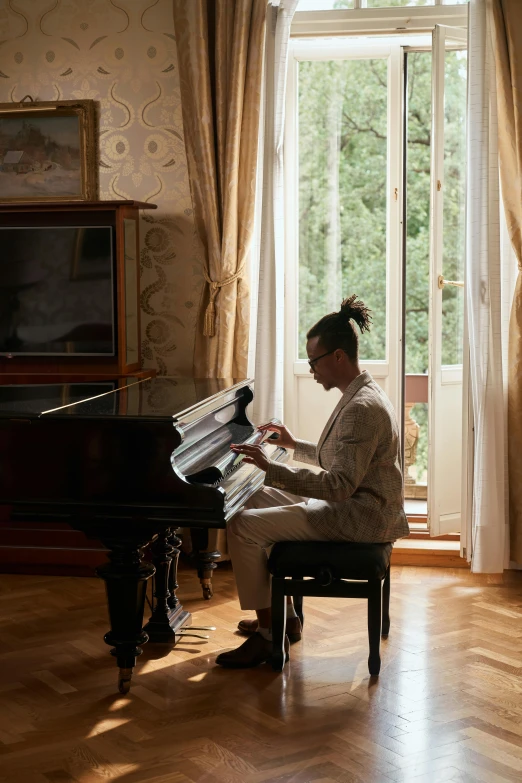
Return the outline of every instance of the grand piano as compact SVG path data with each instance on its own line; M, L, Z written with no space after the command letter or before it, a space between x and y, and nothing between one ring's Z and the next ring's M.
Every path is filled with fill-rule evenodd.
M105 581L110 625L104 641L111 646L119 668L118 690L127 693L141 644L151 641L176 643L192 620L176 597L176 573L180 542L174 531L181 527L192 529L198 535L210 528L225 528L228 521L263 484L264 473L230 450L230 443L261 443L262 436L250 421L246 408L253 399L252 380L156 377L144 380L128 377L117 382L95 383L0 385L0 504L11 507L11 520L64 521L91 538L101 540L108 551L108 562L97 569L97 574ZM208 594L216 553L200 553L199 575ZM147 582L153 576L153 602L151 619L143 628ZM269 440L264 444L271 460L285 461L287 452ZM144 560L143 551L149 545L151 561Z

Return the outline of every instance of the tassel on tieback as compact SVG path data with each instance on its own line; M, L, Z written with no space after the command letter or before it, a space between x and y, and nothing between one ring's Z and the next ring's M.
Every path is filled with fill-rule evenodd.
M211 337L215 335L215 306L214 301L212 298L206 309L204 319L204 325L203 334L204 336Z
M236 273L223 281L219 282L213 281L205 271L205 278L210 288L209 302L205 312L203 328L203 335L207 337L211 337L215 336L215 321L216 315L215 300L220 288L237 280L241 277L244 269L244 264Z

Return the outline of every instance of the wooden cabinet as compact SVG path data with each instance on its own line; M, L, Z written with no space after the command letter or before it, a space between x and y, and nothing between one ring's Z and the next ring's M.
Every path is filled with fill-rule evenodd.
M78 235L87 227L110 227L112 250L111 272L113 309L112 322L114 349L111 355L82 356L75 352L72 342L70 355L25 355L0 348L0 384L6 393L14 392L5 386L52 384L62 388L62 394L73 394L78 385L88 384L93 390L116 388L124 384L129 376L140 378L152 377L155 372L141 369L141 354L139 284L139 209L156 209L154 204L131 201L97 201L93 202L68 202L21 204L0 204L0 289L12 297L17 297L15 261L7 256L5 241L2 248L2 229L61 228L76 228ZM89 539L63 522L51 520L47 523L11 522L9 507L0 507L0 571L15 573L93 575L95 567L105 560L105 549L101 543Z
M2 229L35 229L52 227L55 231L75 227L77 235L90 227L110 227L112 240L112 289L113 305L112 324L114 348L110 355L80 355L74 349L74 341L67 342L69 354L62 351L60 355L23 355L0 346L0 383L25 382L23 377L29 375L70 374L101 374L119 376L135 372L141 368L140 345L139 267L139 209L156 209L154 204L131 201L100 201L90 202L15 204L0 204L0 292L7 287L16 292L13 282L2 283L2 274L16 273L10 260L2 249ZM23 288L24 281L20 281L19 288Z

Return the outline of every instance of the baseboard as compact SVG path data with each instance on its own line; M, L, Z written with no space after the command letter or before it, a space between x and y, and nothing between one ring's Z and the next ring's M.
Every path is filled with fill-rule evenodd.
M394 546L391 561L393 565L405 565L434 567L469 568L469 563L460 556L460 544L458 540L430 538L426 537L424 540L415 538L401 539Z

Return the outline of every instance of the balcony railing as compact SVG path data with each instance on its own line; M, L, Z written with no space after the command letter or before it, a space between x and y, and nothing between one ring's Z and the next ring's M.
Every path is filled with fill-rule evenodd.
M405 437L404 441L405 453L405 498L421 500L427 500L427 484L426 475L427 453L427 441L428 437L427 426L428 380L428 374L406 374L405 379Z

